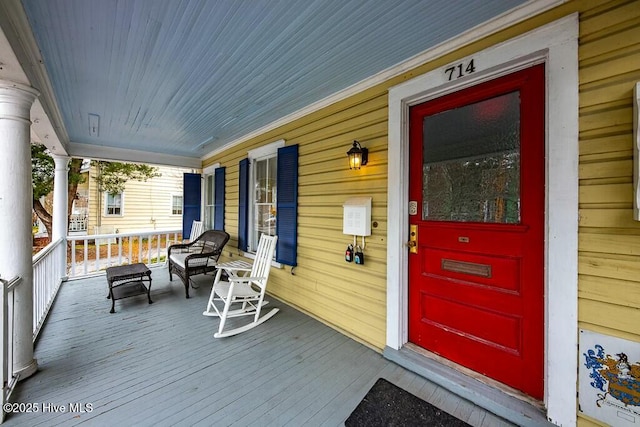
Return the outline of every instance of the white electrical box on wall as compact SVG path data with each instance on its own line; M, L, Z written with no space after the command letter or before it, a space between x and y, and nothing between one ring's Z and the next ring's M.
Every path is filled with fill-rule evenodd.
M348 199L344 204L343 225L343 234L359 236L371 236L371 207L372 197L356 197Z

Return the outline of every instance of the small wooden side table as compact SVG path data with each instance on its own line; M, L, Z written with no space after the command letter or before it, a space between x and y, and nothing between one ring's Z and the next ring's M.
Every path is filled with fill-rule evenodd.
M115 300L143 294L147 294L149 304L153 304L150 297L151 281L151 272L145 264L141 263L127 265L110 267L105 270L109 288L109 295L106 297L112 299L112 305L110 313L115 313ZM148 283L148 286L144 283Z

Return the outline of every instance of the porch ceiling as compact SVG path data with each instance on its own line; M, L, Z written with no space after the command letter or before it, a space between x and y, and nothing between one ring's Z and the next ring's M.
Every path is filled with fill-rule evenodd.
M90 157L135 158L122 149L158 154L169 163L188 164L269 124L370 77L525 2L521 0L368 0L258 1L196 0L7 0L17 9L1 20L2 28L31 83L43 92L41 101L64 148L71 155ZM33 65L33 59L42 60L43 66ZM31 50L25 41L33 38Z

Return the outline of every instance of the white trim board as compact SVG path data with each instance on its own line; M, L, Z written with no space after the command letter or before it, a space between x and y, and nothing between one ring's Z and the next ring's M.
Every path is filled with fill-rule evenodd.
M103 146L70 142L68 145L68 152L71 157L88 158L102 160L149 164L156 165L164 165L184 168L201 169L202 165L202 161L198 158L192 157L177 156L123 148L118 148Z
M445 71L449 65L420 76L390 89L389 93L388 190L387 302L387 347L399 351L408 341L408 252L404 244L408 236L408 146L409 142L408 121L409 107L539 63L545 63L546 81L546 135L545 162L546 186L545 251L545 381L544 401L548 420L558 425L576 425L577 341L577 261L578 203L578 15L574 14L520 36L461 59L456 63L467 63L473 58L477 72L450 82Z
M218 162L204 168L202 171L202 175L210 175L214 173L215 169L219 168L220 167L220 163Z

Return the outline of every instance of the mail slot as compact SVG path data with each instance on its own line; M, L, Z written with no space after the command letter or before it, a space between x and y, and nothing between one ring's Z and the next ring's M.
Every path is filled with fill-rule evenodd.
M441 269L447 271L472 275L488 278L492 278L492 272L491 265L467 262L448 259L441 259Z

